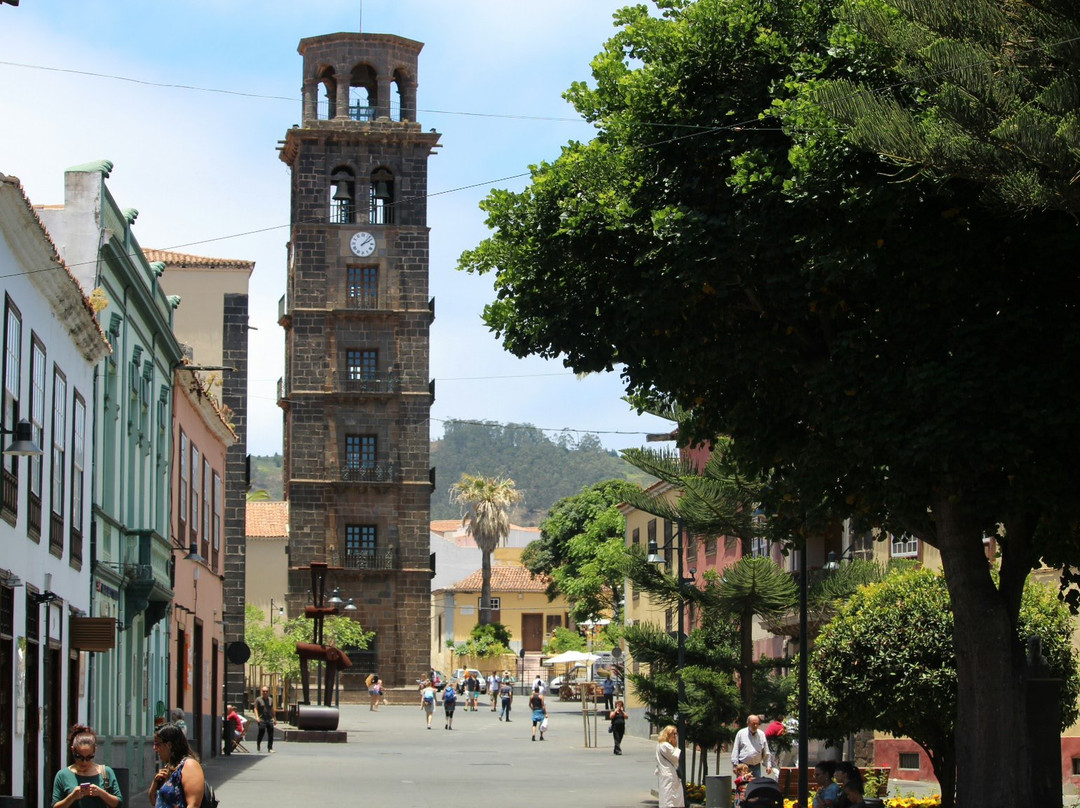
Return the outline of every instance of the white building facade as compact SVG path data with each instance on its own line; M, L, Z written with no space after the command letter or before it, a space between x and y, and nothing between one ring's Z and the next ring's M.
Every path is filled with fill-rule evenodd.
M90 606L91 441L94 368L111 350L82 287L59 256L58 251L16 178L0 175L0 292L3 304L2 428L10 432L21 419L30 423L30 439L43 452L38 456L4 456L0 505L0 795L22 798L27 808L38 808L52 802L49 786L57 769L66 763L66 732L73 723L86 720L86 654L79 652ZM14 437L6 433L1 440L6 449Z

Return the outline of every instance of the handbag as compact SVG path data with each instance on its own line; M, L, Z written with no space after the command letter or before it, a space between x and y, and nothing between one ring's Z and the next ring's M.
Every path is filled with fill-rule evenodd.
M546 715L540 725L540 732L546 732L548 728L548 719Z
M613 723L609 723L608 729L608 733L613 733L614 725Z

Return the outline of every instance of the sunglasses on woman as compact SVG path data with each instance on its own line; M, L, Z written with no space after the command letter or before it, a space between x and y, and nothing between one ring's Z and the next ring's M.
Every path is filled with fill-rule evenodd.
M94 760L95 756L95 752L85 756L77 753L73 753L74 759L78 761L87 762Z

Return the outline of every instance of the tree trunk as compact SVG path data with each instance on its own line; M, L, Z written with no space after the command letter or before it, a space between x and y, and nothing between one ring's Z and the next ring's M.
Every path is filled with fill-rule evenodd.
M1015 632L1018 608L1010 608L1011 592L1000 593L994 583L983 548L981 526L956 502L964 499L947 490L935 499L934 506L937 533L936 544L940 552L954 615L954 639L957 667L958 689L956 728L956 804L962 808L1013 808L1027 791L1031 773L1030 748L1026 738L1026 713L1023 682L1023 656Z
M923 745L930 761L941 790L941 808L952 808L955 804L954 798L956 787L956 738L955 733L951 739L952 749L948 748L949 740L936 740L928 747Z
M482 554L482 582L481 603L479 625L488 625L491 621L490 603L491 593L491 552L483 549Z
M740 617L740 693L747 715L754 712L753 702L753 613L747 610Z

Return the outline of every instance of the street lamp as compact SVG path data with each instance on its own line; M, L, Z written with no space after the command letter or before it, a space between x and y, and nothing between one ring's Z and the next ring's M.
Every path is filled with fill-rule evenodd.
M676 533L661 547L655 539L649 539L647 547L647 564L664 565L666 561L659 551L673 549L677 555L678 605L677 650L677 706L675 716L680 751L678 773L683 793L683 802L686 803L685 743L685 717L681 708L685 700L685 688L682 673L684 662L685 643L684 624L685 607L684 586L694 578L685 579L683 574L682 521L677 521Z
M43 454L42 450L34 443L32 426L28 420L22 419L16 424L14 429L6 429L0 426L0 434L13 435L15 439L2 451L5 456L20 456L37 457Z

